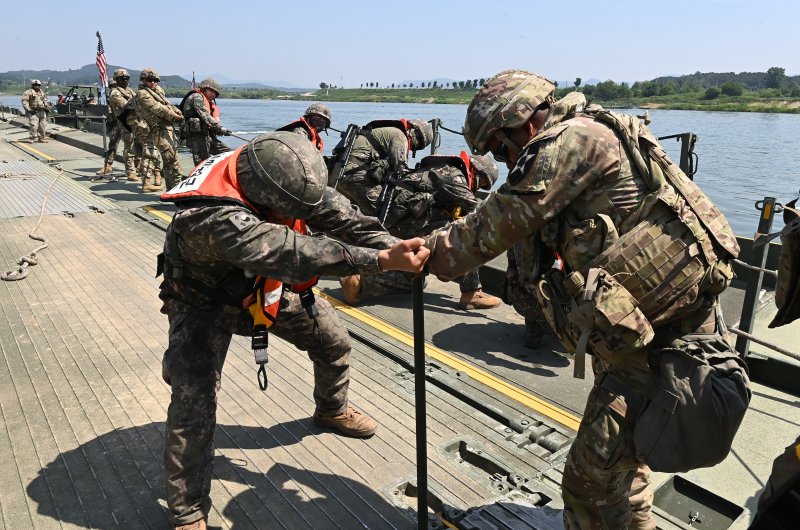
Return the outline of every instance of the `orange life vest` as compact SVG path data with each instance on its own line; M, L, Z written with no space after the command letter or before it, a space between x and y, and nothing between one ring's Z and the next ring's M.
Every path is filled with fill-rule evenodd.
M206 109L217 122L219 122L219 111L218 106L211 101L207 97L203 92L202 89L197 88L193 89L202 96L205 104Z
M245 198L239 186L237 171L237 158L246 145L235 150L222 153L211 157L196 167L185 180L160 196L161 201L178 203L190 200L194 201L206 199L233 203L244 206L258 214L258 209ZM267 278L257 277L254 292L243 301L243 308L247 308L256 319L255 311L261 313L257 321L269 328L273 324L277 315L283 285L281 281ZM284 224L299 234L307 234L308 230L304 221L296 219L279 220L267 219L276 224ZM306 282L291 285L291 290L302 295L319 281L316 276ZM259 298L261 311L253 307Z
M277 129L277 131L290 131L298 127L302 127L306 132L310 140L320 152L322 152L324 143L321 137L316 129L308 123L308 122L303 116L301 118Z

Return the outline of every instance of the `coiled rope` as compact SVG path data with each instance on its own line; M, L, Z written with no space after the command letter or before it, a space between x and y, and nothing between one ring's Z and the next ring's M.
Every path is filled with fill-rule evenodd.
M0 274L0 280L7 281L17 281L25 278L28 274L28 267L37 265L36 255L48 246L45 238L40 236L35 235L42 221L49 196L55 184L63 174L63 169L60 164L54 167L59 170L59 174L55 176L46 191L41 206L37 222L33 229L28 235L28 237L41 243L41 244L25 255L19 258L16 269L11 269Z

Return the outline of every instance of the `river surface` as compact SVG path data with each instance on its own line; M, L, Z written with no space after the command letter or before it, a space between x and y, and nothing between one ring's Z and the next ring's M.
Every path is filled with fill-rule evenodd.
M758 212L754 207L755 202L767 196L774 196L782 204L796 197L800 188L800 150L797 145L800 134L800 114L788 114L650 110L651 129L657 137L692 131L698 138L695 150L699 157L695 179L729 219L737 235L752 236L758 226ZM344 130L349 123L364 124L375 119L416 118L427 120L438 117L447 129L460 130L466 113L466 105L371 103L334 103L328 104L333 114L333 127ZM309 102L273 100L219 100L222 124L236 134L248 138L272 130L300 117ZM462 136L442 130L439 154L455 154L467 148ZM681 145L675 140L666 140L663 145L677 164ZM329 136L324 136L326 155L339 140L339 134L330 130ZM19 96L0 96L0 103L21 108ZM234 148L241 144L240 140L229 138L225 141ZM505 177L507 170L501 166L500 183ZM619 112L642 112L636 108ZM417 160L431 151L417 154ZM776 226L782 226L782 220L776 220Z

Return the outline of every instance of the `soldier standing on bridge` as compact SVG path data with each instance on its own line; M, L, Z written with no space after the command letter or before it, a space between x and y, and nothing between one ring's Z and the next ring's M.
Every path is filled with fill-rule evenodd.
M47 114L51 107L46 95L41 89L41 81L37 79L32 79L31 84L31 88L25 91L22 96L22 105L29 119L30 142L47 142L45 131L47 123Z
M210 158L177 187L162 195L162 200L175 202L179 209L167 231L163 264L164 280L161 286L162 311L169 316L169 346L163 358L163 375L173 390L164 433L167 501L176 528L204 530L211 503L210 492L216 418L216 396L220 386L223 365L233 333L253 337L254 351L259 344L266 348L267 331L307 352L314 365L314 423L354 437L370 437L377 428L376 422L348 404L350 340L347 331L328 301L314 298L309 286L315 275L376 274L386 270L420 271L428 254L420 238L401 242L387 233L376 219L359 214L340 193L326 186L328 174L321 155L305 138L290 132L273 132L258 137L235 151ZM306 223L314 232L314 237L306 236ZM267 321L262 331L254 324ZM252 295L265 302L253 304Z
M109 138L109 148L106 154L103 168L95 174L99 176L110 174L113 170L113 164L119 139L123 141L123 154L127 179L134 182L139 180L136 170L133 133L129 130L127 123L123 124L123 113L135 96L135 92L129 86L130 75L126 69L121 68L115 70L112 77L113 81L109 84L110 92L108 96L109 109L111 116L115 118L114 125Z
M160 174L154 172L158 166L158 153L160 153L163 164L163 173L168 189L174 187L183 177L182 170L178 157L176 140L172 125L183 121L184 117L180 110L169 102L164 93L158 86L160 79L157 71L152 68L144 68L140 75L141 83L135 97L135 102L137 115L146 122L149 128L149 141L144 150L143 191L155 191L161 188ZM155 175L155 181L152 187L148 186L146 180L152 171Z
M733 277L729 261L739 252L735 238L723 214L668 158L648 129L635 117L612 113L595 106L586 108L582 93L555 101L553 82L529 72L509 69L488 80L469 104L464 128L465 138L475 154L491 153L511 169L506 183L467 217L428 237L429 271L446 281L492 259L519 241L544 247L552 258L554 250L561 256L564 268L545 266L537 284L537 297L550 328L575 355L579 373L585 350L592 354L595 379L578 432L567 458L562 483L566 529L655 529L648 465L664 470L714 465L726 456L751 397L744 364L727 343L717 297ZM708 374L708 358L714 359L714 376L703 379L701 389L713 392L684 395L698 389L690 385L670 386L682 374ZM701 413L712 411L704 421Z
M231 131L221 126L219 116L219 108L216 102L221 90L219 83L214 78L208 77L200 82L198 87L186 94L179 106L183 114L185 122L182 130L187 146L191 151L193 156L193 161L196 166L211 156L232 150L217 138L217 135L230 136Z

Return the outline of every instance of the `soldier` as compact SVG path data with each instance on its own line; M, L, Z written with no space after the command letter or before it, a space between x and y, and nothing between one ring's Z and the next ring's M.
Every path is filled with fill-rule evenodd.
M667 157L650 132L634 117L611 113L596 106L585 108L582 93L555 101L553 82L526 71L512 70L495 75L479 90L468 107L463 133L474 153L491 153L510 168L507 183L485 200L475 212L426 238L431 251L428 269L442 279L450 279L491 259L519 241L532 245L540 243L552 257L554 251L560 254L564 270L547 265L538 280L537 299L553 332L575 353L577 369L586 349L592 354L595 381L578 433L568 455L562 481L566 529L655 529L651 508L652 492L649 486L649 463L662 470L712 465L726 456L751 394L744 366L725 340L717 298L733 276L729 261L739 252L735 237L721 212ZM670 398L667 382L685 371L693 374L698 361L712 355L730 369L728 376L716 372L732 392L719 395L725 406L704 422L699 417L673 416L693 413L692 405L714 404L691 394L671 409L667 402L650 401L650 396ZM657 442L668 435L694 445L660 447ZM722 448L716 442L718 433L731 434Z
M140 75L140 85L135 97L135 102L137 115L145 121L149 128L149 145L145 144L143 176L143 191L156 191L161 189L161 179L159 173L154 173L155 180L153 186L148 186L147 179L151 171L158 166L158 152L161 156L164 176L168 188L173 188L182 178L182 170L178 158L176 141L172 125L183 121L183 115L180 110L168 101L163 91L158 86L160 79L156 70L152 68L144 68Z
M415 119L403 120L380 120L371 122L360 130L354 141L351 154L345 166L345 170L337 189L361 209L366 215L377 216L380 210L378 201L383 183L389 177L403 175L408 171L407 163L409 151L416 151L429 146L433 139L433 132L430 124L422 120Z
M109 85L110 90L108 95L109 111L114 120L114 125L111 132L109 142L109 148L106 154L103 168L96 173L99 176L110 174L113 170L113 163L118 143L121 139L123 143L123 154L127 179L131 181L140 181L136 171L136 164L134 150L134 140L133 135L121 117L124 111L135 96L135 92L129 86L130 75L126 69L121 68L114 71L112 81Z
M319 133L327 130L331 123L332 119L332 115L330 109L325 105L321 103L312 103L306 110L303 116L298 120L277 129L279 131L288 131L307 136L319 151L322 152L324 143Z
M219 109L215 100L219 96L221 88L218 82L209 76L200 82L199 86L185 95L180 105L185 120L183 132L187 147L191 150L195 167L212 155L220 154L231 149L218 139L217 135L230 136L231 131L222 127L219 120Z
M445 156L433 155L423 158L414 170L404 176L395 196L392 208L384 224L392 235L402 238L424 236L473 211L479 202L475 195L479 189L489 190L497 179L498 173L497 165L490 157L470 155L462 151L459 156ZM352 305L357 304L363 297L390 292L410 292L410 278L400 272L372 278L348 277L340 279L345 300ZM487 309L499 306L502 300L483 292L478 272L475 268L456 279L461 291L459 306L463 309ZM395 276L392 289L388 291L387 284Z
M162 200L173 201L179 206L166 235L163 282L160 295L170 322L169 346L163 358L165 380L173 387L165 429L166 447L165 456L167 499L176 528L204 529L210 506L209 498L215 423L216 395L228 346L234 333L263 337L253 323L265 321L268 331L307 352L314 365L314 423L354 437L370 437L376 430L376 422L348 405L350 341L346 330L327 300L316 300L317 315L313 313L308 302L314 303L308 280L316 275L376 274L384 270L420 271L428 252L420 246L423 240L400 241L386 233L376 219L359 214L338 192L326 186L327 171L320 153L306 140L291 132L275 132L262 135L234 151L213 157L194 170L189 179L162 196ZM254 276L267 278L259 292L280 294L274 299L263 296L269 305L243 310L243 300L252 297ZM322 233L369 248L352 246L318 235ZM316 237L305 236L306 225L315 231Z
M47 113L51 110L51 105L46 94L41 89L42 83L37 79L31 80L31 88L25 91L22 96L22 105L29 119L30 142L47 142L45 131L47 122Z

